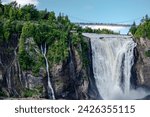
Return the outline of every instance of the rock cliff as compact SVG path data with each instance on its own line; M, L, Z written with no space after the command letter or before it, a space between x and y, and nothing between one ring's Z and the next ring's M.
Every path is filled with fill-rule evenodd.
M136 73L135 77L134 81L135 79L136 86L142 86L140 87L150 88L150 58L148 54L146 53L149 52L150 48L150 41L149 39L145 39L141 38L139 39L135 39L136 44L137 42L137 47L135 49L135 69Z
M51 65L50 69L49 70L52 84L56 98L57 99L96 99L100 98L95 83L92 70L92 60L91 53L90 40L86 38L84 38L84 44L78 43L80 44L74 45L72 42L72 38L68 39L68 47L69 55L66 60L63 61L56 64ZM40 69L38 75L35 76L30 70L25 70L21 69L20 64L18 58L19 38L19 35L13 35L13 36L8 43L2 43L0 47L0 96L1 98L12 97L19 98L30 97L38 99L39 98L48 98L47 93L47 76L46 69L42 67ZM84 58L86 58L87 64L85 61L82 56L84 53ZM86 44L86 48L84 47Z

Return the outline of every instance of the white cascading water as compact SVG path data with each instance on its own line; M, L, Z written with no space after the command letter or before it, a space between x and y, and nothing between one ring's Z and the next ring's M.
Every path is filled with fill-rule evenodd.
M47 89L49 98L50 97L52 97L53 101L55 98L54 91L52 87L51 81L50 80L49 67L48 61L46 55L46 44L45 42L45 46L44 49L41 45L42 56L43 54L46 64L46 68L48 80L48 86Z
M96 34L84 33L83 35L90 38L91 42L92 52L93 66L93 70L96 83L98 90L103 99L126 99L139 98L138 92L131 90L130 87L131 69L134 63L134 57L133 53L135 46L136 48L136 44L132 39L132 38L128 36L114 35L100 35ZM135 96L132 97L132 94L134 91L135 95L138 95L137 97Z

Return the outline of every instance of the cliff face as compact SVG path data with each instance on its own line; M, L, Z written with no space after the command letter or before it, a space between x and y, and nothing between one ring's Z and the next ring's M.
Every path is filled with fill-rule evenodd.
M0 82L1 83L0 86L1 93L7 96L18 96L20 91L21 85L19 77L20 77L19 73L20 71L18 62L16 57L16 53L18 44L18 35L14 34L12 39L10 39L10 41L6 43L1 43L0 50L0 71L1 75Z
M52 76L54 80L55 90L57 95L62 98L66 96L68 100L69 99L100 99L100 97L97 89L95 84L94 75L93 77L92 63L91 46L90 39L86 38L84 38L85 44L87 44L87 50L85 51L82 46L84 45L80 44L76 46L73 46L70 42L69 45L69 49L70 47L69 53L69 57L67 61L59 65L53 66L53 68L51 70ZM87 58L88 62L86 66L85 67L83 62L84 62L80 56L81 53L79 53L79 51L82 52L83 54L83 50L85 52L85 56L83 57Z
M141 38L138 40L139 39L135 39L135 41L137 44L137 46L135 50L135 56L136 60L135 67L137 80L136 84L137 82L137 86L141 86L143 87L150 88L150 57L145 53L148 52L150 49L150 40Z
M90 40L88 39L84 39L87 46L87 50L85 51L82 44L79 44L75 46L72 44L72 40L70 39L68 43L69 53L69 55L66 60L63 61L56 64L51 65L50 70L49 68L52 85L55 93L56 99L95 99L100 98L95 83L92 70L92 60L91 53ZM18 58L18 47L20 46L18 42L18 35L14 35L11 40L7 43L2 44L0 48L0 97L18 97L22 98L23 97L42 98L46 98L47 96L47 78L46 69L42 67L40 68L39 73L38 75L34 76L34 75L30 70L26 71L21 69ZM81 55L84 50L84 56L87 60L89 64L83 65L85 64Z

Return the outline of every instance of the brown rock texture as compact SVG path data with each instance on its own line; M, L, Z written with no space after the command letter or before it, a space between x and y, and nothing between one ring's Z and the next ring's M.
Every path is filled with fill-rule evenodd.
M150 57L147 57L145 54L146 51L149 50L150 50L150 41L149 39L145 39L141 38L139 39L135 39L135 41L137 44L137 46L135 50L135 57L136 61L135 66L137 77L137 85L140 86L150 88Z

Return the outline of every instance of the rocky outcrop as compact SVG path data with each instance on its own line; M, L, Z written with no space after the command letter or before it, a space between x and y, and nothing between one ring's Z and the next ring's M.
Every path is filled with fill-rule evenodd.
M51 73L56 96L59 99L100 99L100 97L95 84L92 68L92 61L91 50L90 39L86 38L84 38L85 43L88 45L88 49L86 52L86 57L88 60L88 65L85 67L83 67L83 63L84 64L80 55L79 56L79 51L82 52L83 52L83 48L81 44L77 45L76 47L71 43L71 39L70 38L69 47L69 56L67 60L57 65L55 63L51 69Z
M1 80L0 78L1 82L1 92L6 92L8 93L4 93L8 96L17 96L18 98L19 94L19 91L21 88L20 84L22 84L17 82L20 82L18 78L16 78L20 76L19 74L20 70L19 72L19 67L18 62L16 58L16 54L18 42L18 35L14 34L13 37L14 38L11 38L9 42L3 43L1 43L0 52L0 62ZM19 87L18 90L14 87Z
M54 89L56 99L89 99L100 99L100 97L95 84L92 68L92 63L91 48L90 41L88 38L84 38L84 42L87 46L86 52L83 48L84 44L83 46L80 42L78 45L74 46L72 42L72 41L71 37L68 42L69 54L69 55L66 60L59 62L59 64L52 64L49 70L53 89ZM40 68L38 76L34 76L33 72L28 70L28 71L21 69L18 58L18 51L19 43L18 45L19 36L17 35L13 35L9 42L1 44L0 49L0 97L15 97L20 98L29 97L33 97L37 99L40 98L48 98L47 93L47 76L46 69L42 67ZM85 67L84 63L85 64L81 55L84 51L84 57L87 59L88 63ZM32 43L34 41L30 39Z
M90 99L102 99L102 97L100 95L96 86L94 75L93 70L93 65L92 60L93 62L92 57L92 50L91 43L91 39L87 37L84 37L84 39L86 42L88 46L88 49L87 54L86 54L89 61L89 63L87 69L87 74L89 82L89 88L88 86L89 91L88 89L88 94L90 97Z
M135 41L137 44L137 46L135 50L135 54L136 62L135 60L136 64L135 62L136 78L135 76L136 80L137 86L145 87L146 88L150 88L150 57L146 56L145 52L149 50L150 50L150 41L149 39L145 39L141 38L139 39L135 39Z
M41 78L37 78L33 76L32 75L32 74L26 71L21 70L17 55L18 49L18 43L19 35L15 34L13 34L11 39L7 42L3 43L1 43L0 50L0 97L23 97L24 95L24 91L27 89L31 89L31 90L40 85L43 84L41 79L43 78L39 77Z

